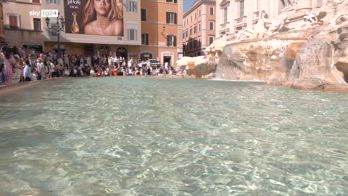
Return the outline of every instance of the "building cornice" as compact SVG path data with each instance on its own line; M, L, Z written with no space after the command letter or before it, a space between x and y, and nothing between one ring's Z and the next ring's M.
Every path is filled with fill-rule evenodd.
M230 2L230 0L225 0L221 1L219 5L221 6L225 6L229 4Z

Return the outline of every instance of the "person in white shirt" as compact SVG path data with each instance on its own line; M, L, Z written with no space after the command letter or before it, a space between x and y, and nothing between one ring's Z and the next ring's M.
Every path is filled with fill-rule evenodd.
M53 62L49 61L48 60L49 72L49 77L52 78L56 75L54 73L55 71L55 66Z
M25 62L25 66L23 70L23 74L25 81L31 81L31 69L29 60L26 60Z
M39 58L36 66L37 67L37 71L40 75L42 81L43 80L45 79L45 68L44 63L43 63L41 58Z
M128 62L128 68L132 67L133 62L133 58L131 58Z

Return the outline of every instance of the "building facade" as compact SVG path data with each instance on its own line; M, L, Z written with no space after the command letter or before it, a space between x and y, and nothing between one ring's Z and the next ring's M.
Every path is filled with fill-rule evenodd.
M141 9L141 21L142 41L140 49L140 56L142 60L151 59L155 59L159 60L162 64L167 63L170 65L175 63L179 59L183 56L182 41L182 30L183 0L142 0Z
M59 48L68 54L74 54L78 55L91 56L95 55L100 56L111 55L125 58L126 59L132 58L137 59L141 42L140 1L141 0L113 0L114 3L109 11L114 10L112 22L108 27L103 27L99 20L95 15L94 7L92 12L88 10L84 9L89 1L48 0L42 0L42 10L51 10L58 9L59 13L64 17L65 24L65 28L60 34L60 41ZM45 21L43 29L44 41L44 51L56 50L58 46L57 42L58 38L57 32L54 27L57 23L57 17L51 17L49 21L49 26L54 28L48 29ZM110 26L121 30L118 31L107 31Z
M18 0L16 1L7 1L2 3L3 11L2 15L3 21L4 34L5 42L12 46L32 48L42 51L43 47L42 43L44 38L42 34L42 23L41 16L38 14L32 11L41 9L41 2L38 0Z
M199 56L204 54L205 48L209 46L213 42L215 38L216 24L216 0L197 0L189 10L184 14L183 21L184 26L183 27L183 33L184 55L187 56Z
M5 43L4 28L3 12L3 5L1 1L0 3L0 42L1 44Z
M100 12L91 1L49 0L18 0L14 1L8 1L3 3L4 11L2 15L4 17L5 37L7 43L11 46L15 45L19 47L35 48L39 50L48 51L60 49L63 53L90 56L115 55L127 59L131 58L139 60L149 55L153 58L160 60L162 63L167 62L171 64L182 56L182 37L181 39L182 25L181 20L177 20L182 17L182 12L183 0L123 0L99 1L106 7L107 13L97 13ZM61 32L58 30L59 22L57 26L58 14L63 17L64 27ZM142 10L146 10L145 16L149 20L141 21ZM46 23L47 16L49 18L48 25ZM145 39L144 34L147 34L147 42Z
M260 15L261 11L265 12L270 20L273 20L285 13L288 13L286 22L289 27L295 27L301 20L302 22L304 16L313 9L320 7L322 4L323 0L216 0L216 5L218 14L216 15L217 25L216 24L217 29L216 36L220 37L226 34L234 34L241 30L248 29L253 31Z

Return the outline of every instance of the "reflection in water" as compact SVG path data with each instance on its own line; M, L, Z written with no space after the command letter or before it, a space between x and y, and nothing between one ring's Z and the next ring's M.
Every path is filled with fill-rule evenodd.
M45 195L104 195L108 193L126 195L231 195L235 194L258 195L285 195L322 194L343 195L348 194L348 126L345 121L348 117L348 98L347 94L311 92L272 87L254 83L194 80L168 80L145 78L95 78L89 79L64 80L47 86L43 85L14 94L0 97L0 195L36 194Z

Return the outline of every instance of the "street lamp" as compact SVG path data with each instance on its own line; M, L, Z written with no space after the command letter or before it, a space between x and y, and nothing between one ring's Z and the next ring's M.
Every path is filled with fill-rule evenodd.
M57 53L58 58L60 58L60 31L64 31L65 24L65 20L63 16L60 16L60 15L59 11L58 14L56 24L52 25L50 25L50 18L48 17L46 17L46 21L47 29L53 32L57 33L57 42L58 46Z

